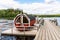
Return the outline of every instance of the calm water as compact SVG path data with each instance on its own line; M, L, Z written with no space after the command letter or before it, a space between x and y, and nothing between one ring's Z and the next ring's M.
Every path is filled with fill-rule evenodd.
M14 27L13 20L10 20L0 19L0 24L1 28L0 29L1 31L0 33L1 35L1 32L5 31L6 30ZM15 40L15 37L13 36L4 36L0 35L0 40L1 39L2 40Z
M51 17L49 18L43 18L45 19L49 19L54 20L52 19L57 19L58 25L59 27L60 25L60 17Z
M3 28L0 28L1 31L4 31L6 30L14 27L13 20L10 20L0 19L0 26ZM0 36L0 39L3 40L15 40L15 37L13 36ZM60 17L54 17L50 18L43 18L46 19L53 19L51 20L56 19L57 19L58 24L60 27ZM1 32L0 33L1 35Z

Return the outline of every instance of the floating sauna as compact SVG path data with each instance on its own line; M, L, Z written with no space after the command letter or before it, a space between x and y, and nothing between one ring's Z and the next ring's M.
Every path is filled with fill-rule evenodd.
M33 27L35 22L36 22L35 16L30 15L26 14L19 14L15 17L14 21L15 27L19 30L29 30Z

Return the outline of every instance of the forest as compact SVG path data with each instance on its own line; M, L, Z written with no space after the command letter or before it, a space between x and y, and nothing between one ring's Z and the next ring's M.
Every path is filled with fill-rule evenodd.
M1 9L0 12L0 18L9 19L14 19L14 18L16 15L21 13L22 12L24 11L17 9Z

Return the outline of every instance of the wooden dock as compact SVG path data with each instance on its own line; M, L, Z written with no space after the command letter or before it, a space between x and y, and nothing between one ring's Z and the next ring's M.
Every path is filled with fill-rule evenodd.
M35 30L25 31L19 31L15 28L13 28L2 32L2 34L0 35L5 36L12 36L16 37L16 40L33 40L34 39L37 32L36 28L33 29ZM12 40L13 40L13 39L12 38Z
M20 31L19 31L15 28L10 29L2 32L2 35L7 35L20 36L35 36L34 40L60 40L60 27L56 26L54 22L53 24L50 20L44 20L44 25L40 27L38 31L37 30L25 31L24 32ZM30 38L30 40L31 40L31 39Z
M2 32L2 35L12 35L15 36L13 35L18 36L20 35L21 36L27 35L25 36L35 36L37 32L37 30L33 30L27 31L19 31L15 28L13 28Z
M44 20L44 26L40 27L38 32L37 32L36 36L34 40L60 40L60 28L50 21L48 20Z

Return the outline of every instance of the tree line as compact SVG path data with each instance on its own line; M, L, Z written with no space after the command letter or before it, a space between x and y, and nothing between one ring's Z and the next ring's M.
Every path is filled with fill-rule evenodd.
M24 14L23 10L18 9L14 9L10 8L11 9L1 9L0 12L0 18L10 19L14 19L16 16L16 15L21 13L22 11ZM52 15L36 15L34 14L34 16L45 17L60 17L60 14ZM33 15L33 14L29 14L32 15ZM26 12L26 14L27 14L27 13Z
M17 16L16 15L21 13L22 12L24 11L17 9L1 9L0 12L0 18L11 19L15 19L13 18Z

